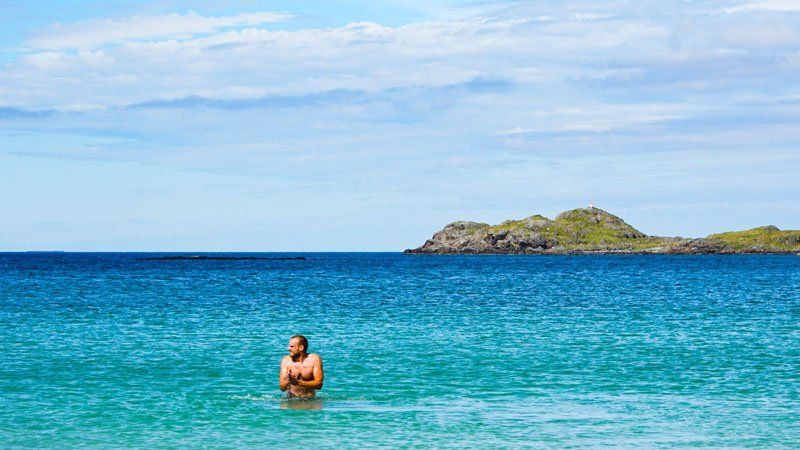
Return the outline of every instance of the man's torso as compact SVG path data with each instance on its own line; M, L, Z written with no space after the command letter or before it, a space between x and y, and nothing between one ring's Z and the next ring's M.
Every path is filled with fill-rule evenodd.
M308 354L304 360L300 362L289 360L287 365L290 373L300 380L307 381L314 381L314 376L313 371L315 362L318 357L316 354ZM290 386L287 394L290 397L301 397L306 398L315 396L315 391L316 390L299 386Z

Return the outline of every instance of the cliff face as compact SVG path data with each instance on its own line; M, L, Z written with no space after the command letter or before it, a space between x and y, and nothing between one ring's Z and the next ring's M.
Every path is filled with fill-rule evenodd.
M739 232L717 234L701 239L666 238L647 235L637 230L618 217L598 208L591 207L572 210L560 214L553 221L538 214L521 220L509 220L497 225L462 221L449 224L418 248L406 250L406 253L456 254L461 253L529 253L558 254L581 253L793 253L800 251L800 231L782 231L772 226Z

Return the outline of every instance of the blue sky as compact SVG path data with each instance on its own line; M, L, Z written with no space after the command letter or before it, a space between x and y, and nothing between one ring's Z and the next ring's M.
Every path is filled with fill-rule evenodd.
M394 251L418 245L451 220L494 222L540 213L548 216L593 202L649 234L693 236L770 224L798 230L800 221L800 3L793 0L692 1L378 1L362 2L230 1L0 1L0 193L0 250L171 251Z

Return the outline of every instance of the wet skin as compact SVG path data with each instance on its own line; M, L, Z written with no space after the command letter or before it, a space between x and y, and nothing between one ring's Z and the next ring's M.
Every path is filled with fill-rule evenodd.
M315 391L322 388L324 373L323 375L322 361L319 355L306 353L304 347L298 343L296 339L291 339L289 345L288 350L289 354L282 359L281 363L279 381L280 390L287 391L287 398L311 398L315 396Z

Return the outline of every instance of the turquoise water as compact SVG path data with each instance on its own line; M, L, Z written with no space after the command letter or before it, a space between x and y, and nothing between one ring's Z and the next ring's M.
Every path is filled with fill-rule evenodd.
M800 439L800 256L406 256L399 254L306 254L308 261L145 261L142 254L4 254L0 255L0 440L2 447L207 447L220 448L289 446L342 447L660 447L798 448ZM325 362L326 381L318 403L283 402L277 387L278 364L290 335L304 333Z

